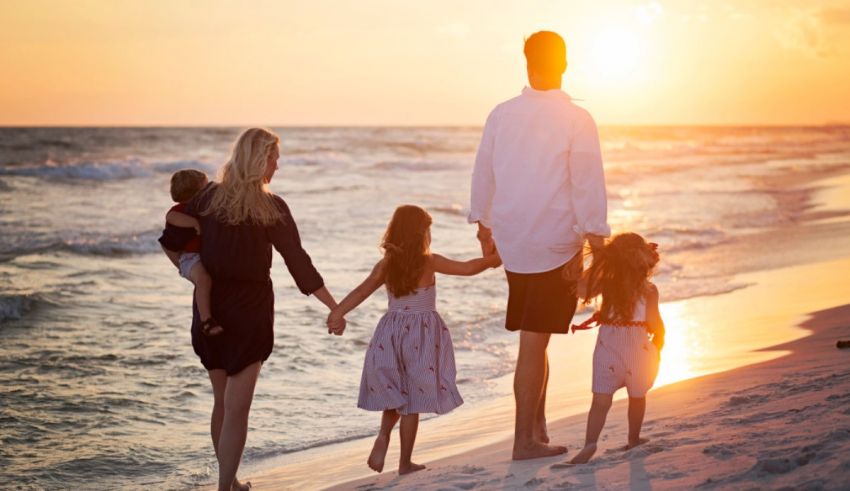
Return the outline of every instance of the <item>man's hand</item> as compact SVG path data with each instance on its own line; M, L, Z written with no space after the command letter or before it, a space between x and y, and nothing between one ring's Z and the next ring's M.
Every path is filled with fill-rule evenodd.
M497 253L495 243L492 237L492 230L478 222L478 228L477 237L480 243L483 258Z

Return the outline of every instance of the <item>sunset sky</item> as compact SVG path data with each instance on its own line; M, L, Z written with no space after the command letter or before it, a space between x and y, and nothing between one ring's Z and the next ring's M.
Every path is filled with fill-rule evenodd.
M522 45L524 37L540 29L559 31L567 41L569 66L563 87L603 124L814 124L850 122L850 4L846 0L630 1L361 0L357 1L84 1L0 0L0 125L480 125L493 105L514 95L526 84Z

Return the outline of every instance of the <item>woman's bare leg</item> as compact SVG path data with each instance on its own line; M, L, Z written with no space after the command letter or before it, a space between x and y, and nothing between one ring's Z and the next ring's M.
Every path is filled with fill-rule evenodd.
M216 458L218 459L218 446L224 414L224 395L227 382L227 378L226 371L221 369L207 371L213 387L214 403L211 419L210 428ZM246 491L252 487L250 481L243 484L235 477L231 487L232 491Z
M425 465L416 464L412 462L412 452L418 430L419 414L401 415L400 432L400 437L401 451L399 465L399 476L424 469Z
M382 415L381 426L366 464L372 469L379 473L383 470L385 458L388 448L392 431L401 416L395 409L383 411Z
M250 365L235 375L228 377L224 395L224 415L218 443L219 475L218 491L230 491L238 469L247 436L248 417L256 383L262 365L259 361Z

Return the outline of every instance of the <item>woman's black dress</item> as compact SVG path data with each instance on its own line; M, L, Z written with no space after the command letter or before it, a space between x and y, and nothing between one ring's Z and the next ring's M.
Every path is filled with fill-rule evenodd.
M213 316L224 329L223 333L216 336L206 336L199 331L201 322L197 306L193 301L192 342L194 350L207 370L224 369L228 375L235 375L252 363L266 360L271 353L274 341L273 328L274 295L270 273L273 247L281 254L300 291L308 296L325 285L306 251L302 247L296 224L285 201L277 196L273 196L281 211L282 219L270 226L244 224L235 226L223 224L213 216L200 214L216 191L216 184L211 184L188 204L185 211L200 221L202 231L201 261L212 279L211 308ZM180 252L194 234L193 230L167 225L159 241L167 249Z

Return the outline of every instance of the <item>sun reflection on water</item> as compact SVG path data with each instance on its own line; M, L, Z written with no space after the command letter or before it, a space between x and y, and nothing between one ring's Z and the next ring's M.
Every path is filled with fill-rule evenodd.
M665 345L662 351L659 372L655 385L656 387L693 377L700 374L695 362L704 354L704 345L700 335L701 327L697 319L687 315L684 302L660 304L660 311L666 327Z

